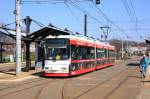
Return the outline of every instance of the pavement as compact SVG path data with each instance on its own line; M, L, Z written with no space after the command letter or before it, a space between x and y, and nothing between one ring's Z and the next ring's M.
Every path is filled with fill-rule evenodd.
M150 99L150 74L148 75L147 76L147 77L142 79L141 83L142 81L141 85L142 83L142 87L139 94L138 94L136 99Z
M1 79L0 77L0 83L3 83L1 82L5 83L4 82L7 83L15 82L19 81L23 81L29 79L40 78L37 76L33 75L29 73L22 73L18 76L15 75L15 76L12 75L0 74ZM2 77L3 75L3 79ZM4 79L4 77L5 77L5 78Z
M29 79L37 78L42 74L43 70L41 69L35 69L28 71L30 72L25 72L23 69L19 75L16 75L15 70L13 64L14 66L13 62L12 64L1 64L0 67L0 83L9 83L13 82L26 80ZM4 68L5 65L6 68Z

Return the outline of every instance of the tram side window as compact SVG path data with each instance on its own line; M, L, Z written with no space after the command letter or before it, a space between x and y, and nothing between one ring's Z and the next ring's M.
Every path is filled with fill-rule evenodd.
M104 54L105 52L105 58L109 57L108 56L109 50L107 49L106 48Z
M81 46L79 47L80 51L81 59L86 59L87 55L87 48L85 46Z
M112 56L112 51L110 50L108 50L108 55L110 59Z
M80 59L79 50L79 46L71 45L71 57L73 60L78 59Z
M94 59L95 58L94 54L95 56L95 52L94 48L90 47L87 47L87 50L86 59Z
M109 59L111 56L111 50L107 50L108 56Z
M115 52L112 50L110 50L109 53L110 57L114 58L115 56Z
M71 48L71 58L75 60L76 59L85 59L86 49L84 47L80 46L78 46L72 45Z
M96 56L97 54L97 58L105 58L105 50L101 48L98 48L97 51Z
M94 48L91 47L79 46L72 45L71 48L71 58L74 59L94 59L94 54L95 56L94 52Z

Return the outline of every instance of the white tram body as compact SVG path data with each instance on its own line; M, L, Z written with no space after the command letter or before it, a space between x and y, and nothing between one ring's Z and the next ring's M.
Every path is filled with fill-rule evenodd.
M45 39L44 44L44 52L45 56L44 61L44 76L54 76L65 77L70 76L77 75L89 72L102 68L109 66L111 66L114 64L115 56L115 47L106 43L101 42L88 37L75 35L61 35L59 36L49 36Z

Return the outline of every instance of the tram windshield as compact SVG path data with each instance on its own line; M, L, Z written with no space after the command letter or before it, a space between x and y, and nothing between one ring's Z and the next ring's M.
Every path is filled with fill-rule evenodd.
M57 38L55 39L47 39L45 42L45 59L50 60L64 60L69 59L70 53L70 47L67 45L68 41L69 40L65 39L59 38L61 39Z

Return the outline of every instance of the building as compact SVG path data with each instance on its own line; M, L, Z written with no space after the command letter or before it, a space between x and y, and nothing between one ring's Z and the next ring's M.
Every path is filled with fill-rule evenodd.
M15 52L16 48L15 45L16 47L15 40L15 34L16 34L15 30L6 29L0 28L0 63L7 62L14 62L15 60ZM24 51L23 48L24 50L24 45L22 45L22 52L24 52ZM22 33L23 36L25 36L25 33Z

